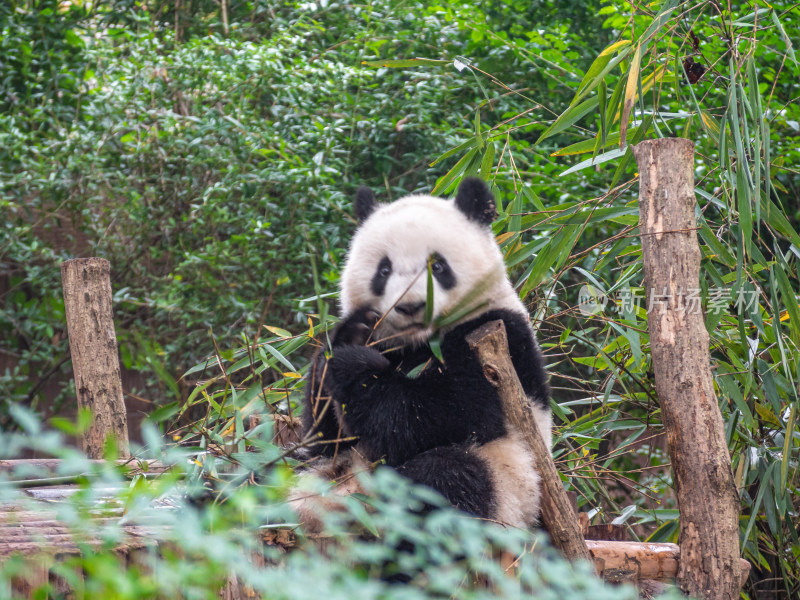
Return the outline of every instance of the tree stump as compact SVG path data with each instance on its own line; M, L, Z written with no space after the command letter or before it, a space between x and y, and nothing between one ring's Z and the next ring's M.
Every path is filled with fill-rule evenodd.
M669 453L674 473L680 520L678 586L687 594L710 600L733 600L739 597L742 570L739 557L739 501L734 482L722 418L714 392L710 367L709 340L699 303L691 300L699 289L700 249L696 234L693 164L693 143L686 139L670 138L642 142L632 149L638 164L640 183L640 227L651 351L656 388L667 436Z
M63 291L75 385L79 407L92 410L92 423L83 436L83 449L89 458L98 459L103 457L104 446L109 435L115 437L120 457L129 457L127 419L122 389L117 345L112 312L112 295L110 283L110 264L106 259L92 257L67 260L61 264Z
M579 559L591 560L591 556L583 537L577 515L562 484L555 464L534 420L529 401L522 388L509 354L505 326L502 320L495 320L481 326L467 336L467 342L480 361L485 377L498 390L506 420L519 430L528 444L542 483L542 521L556 547L570 560Z

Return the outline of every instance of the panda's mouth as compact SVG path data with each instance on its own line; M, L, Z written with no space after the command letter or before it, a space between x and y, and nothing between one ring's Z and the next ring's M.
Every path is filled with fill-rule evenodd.
M424 322L418 322L414 321L410 322L406 321L401 322L397 322L393 320L387 320L387 324L391 330L397 333L407 332L405 331L414 332L426 328Z
M388 339L401 339L405 337L418 337L422 332L426 332L428 328L423 321L406 321L398 322L394 320L386 319L384 322L386 326L384 333L383 338Z

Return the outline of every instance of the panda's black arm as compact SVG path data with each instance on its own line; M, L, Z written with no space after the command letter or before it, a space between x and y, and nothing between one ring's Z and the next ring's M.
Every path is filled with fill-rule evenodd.
M390 362L372 347L348 346L336 349L328 364L332 392L337 402L337 411L348 435L356 435L371 460L383 457L390 466L398 466L413 456L431 448L472 441L483 444L504 434L505 426L496 393L478 368L469 370L430 368L413 380L394 369Z
M543 408L549 409L549 398L550 392L542 355L531 328L525 316L516 312L502 309L495 309L482 314L476 318L466 322L453 329L443 340L442 349L446 365L459 360L463 357L472 360L472 353L465 339L467 335L482 325L498 319L504 321L511 359L526 395Z
M324 345L317 351L312 360L307 375L302 420L303 435L304 439L311 435L319 435L319 441L332 442L348 436L343 432L331 394L327 369L328 362L326 356L331 354L335 348L350 345L364 345L369 337L376 321L381 316L366 306L355 311L349 316L341 321L330 333ZM313 455L333 456L344 447L352 446L352 443L338 442L310 445L308 452Z
M340 427L330 393L324 384L327 361L323 350L319 350L313 358L308 370L302 415L302 424L303 436L321 434L320 440L333 441L344 437ZM328 443L311 445L309 449L310 455L327 455L332 456L336 451L337 444Z

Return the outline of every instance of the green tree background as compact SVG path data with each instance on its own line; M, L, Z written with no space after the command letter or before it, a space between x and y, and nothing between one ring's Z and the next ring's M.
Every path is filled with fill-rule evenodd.
M220 443L251 408L251 399L284 411L303 383L298 379L311 350L302 333L330 325L339 270L353 225L349 202L357 185L368 184L386 201L414 191L447 195L464 175L479 174L491 182L502 209L494 228L512 275L539 330L553 380L558 432L556 451L565 480L598 519L621 517L636 537L674 541L677 523L650 364L645 308L621 301L642 294L635 165L626 144L653 137L680 136L695 140L699 235L704 253L699 294L711 335L713 370L742 501L742 549L757 571L746 593L794 597L800 576L797 518L800 311L798 307L800 195L800 72L792 43L800 39L800 9L790 3L667 2L635 6L619 1L534 2L374 1L364 3L207 0L11 0L0 5L0 424L7 432L20 426L13 407L26 406L46 419L65 410L73 396L58 265L63 259L101 255L111 261L117 331L130 399L168 429L200 411L210 427L182 432L182 443ZM591 317L577 311L578 287L587 283L609 300L607 312ZM217 353L227 376L205 378L207 356ZM225 405L231 384L239 390L237 402Z

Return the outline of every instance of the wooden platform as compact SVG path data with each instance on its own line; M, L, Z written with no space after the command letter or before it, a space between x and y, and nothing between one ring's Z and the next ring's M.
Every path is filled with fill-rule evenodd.
M22 493L27 497L24 505L0 505L0 563L15 555L24 558L29 576L16 582L14 592L27 597L39 586L49 582L55 590L65 591L66 583L51 570L55 564L88 548L99 547L103 542L58 520L55 506L79 490L77 485L53 485L23 488ZM610 583L640 583L644 581L673 582L678 569L679 549L677 545L586 539L597 573ZM140 550L150 551L169 536L163 524L131 523L119 527L124 536L114 550L129 563L137 563ZM288 552L298 547L293 527L264 529L260 534L261 542ZM56 473L59 465L55 460L39 461L0 461L0 472L13 472L23 466L34 467ZM100 526L119 522L123 517L123 508L105 507L93 523ZM221 592L223 598L249 598L247 588L231 577ZM620 527L596 526L593 533L618 537ZM164 472L165 466L153 462L145 465L149 473ZM160 510L175 510L175 504L163 499ZM745 579L749 570L749 562L741 560ZM109 497L113 497L120 488L108 488ZM319 536L315 543L326 543L325 536Z

